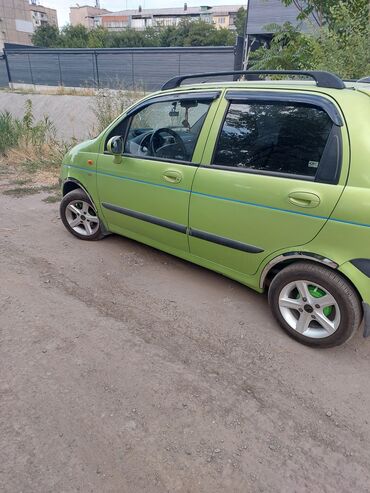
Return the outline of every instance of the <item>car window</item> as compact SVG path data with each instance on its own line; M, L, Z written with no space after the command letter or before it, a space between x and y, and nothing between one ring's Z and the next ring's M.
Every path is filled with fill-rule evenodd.
M191 100L186 99L154 103L144 108L132 117L126 136L124 153L142 157L149 157L172 160L191 161L197 140L211 102Z
M213 164L241 168L265 172L276 172L311 177L315 177L332 127L332 121L324 110L314 106L298 103L275 102L271 103L253 102L249 103L231 103L222 127L214 155Z

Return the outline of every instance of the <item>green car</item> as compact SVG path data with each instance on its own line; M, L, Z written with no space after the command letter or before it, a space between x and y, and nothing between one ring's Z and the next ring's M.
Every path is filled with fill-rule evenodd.
M365 82L344 82L334 74L323 72L269 72L276 80L260 80L268 73L251 71L179 76L167 82L159 92L149 95L132 106L96 138L77 145L64 158L62 169L62 187L61 218L67 230L82 240L97 240L112 232L126 236L225 275L261 293L267 290L269 304L276 319L288 334L304 344L317 347L329 347L341 344L351 337L363 321L365 337L370 333L370 86ZM224 82L204 82L217 75L255 79ZM184 79L197 79L198 83L181 85ZM281 79L284 74L298 77Z

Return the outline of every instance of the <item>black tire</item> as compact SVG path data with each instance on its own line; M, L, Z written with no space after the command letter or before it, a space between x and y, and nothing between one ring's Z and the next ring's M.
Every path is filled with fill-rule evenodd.
M284 268L274 277L269 287L268 298L271 311L283 329L292 337L302 343L314 347L328 348L340 345L351 338L360 325L362 317L362 307L358 294L349 282L337 272L329 268L310 262L296 262ZM283 316L279 303L279 298L284 289L289 290L291 283L305 281L322 287L327 293L333 297L339 309L338 325L335 331L326 337L315 338L304 335L291 326ZM316 305L317 311L311 311L309 302L315 299L311 297L304 306L302 313L289 308L291 315L299 319L303 314L309 322L309 333L314 334L310 327L320 330L320 324L315 320L309 320L316 317L313 315L323 309ZM297 289L297 301L303 304L306 298L301 298ZM330 315L334 320L337 310L335 307L330 309L335 311ZM292 296L289 300L295 297L293 288ZM288 315L289 321L293 319Z
M101 222L96 213L95 208L87 194L80 188L67 193L63 198L60 204L60 216L64 225L69 232L81 240L90 241L94 241L102 239L104 237ZM89 211L92 217L94 211L95 218L98 222L98 227L96 221L92 222L93 226L93 230L91 234L88 233L83 222L81 222L81 227L77 227L80 231L77 231L70 226L67 215L68 215L67 208L70 204L78 202L89 204L90 208ZM83 218L84 222L86 219L84 216ZM86 220L89 224L90 221ZM84 234L83 231L86 231Z

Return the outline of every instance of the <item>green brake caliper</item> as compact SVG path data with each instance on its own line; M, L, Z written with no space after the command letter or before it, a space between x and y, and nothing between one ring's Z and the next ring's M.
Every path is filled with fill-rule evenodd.
M309 291L312 297L313 296L315 298L320 298L327 294L321 289L319 287L310 285L308 288ZM326 317L329 317L332 311L333 306L328 306L324 308L323 312Z
M310 285L308 289L312 297L316 298L320 298L327 294L326 293L326 292L316 286ZM326 317L329 317L332 312L333 307L332 306L328 306L324 308L323 312ZM297 297L296 295L297 300L300 297L299 292L297 292Z

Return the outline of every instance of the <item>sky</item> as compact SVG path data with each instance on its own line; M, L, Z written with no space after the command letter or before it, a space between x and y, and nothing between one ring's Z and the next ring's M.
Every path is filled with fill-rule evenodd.
M245 5L247 0L212 0L210 1L200 0L120 0L100 0L100 7L112 11L117 11L126 9L135 9L140 5L144 8L158 8L181 7L186 2L189 6L210 5L210 6L217 5L236 4ZM68 0L41 0L40 3L46 7L54 8L57 10L59 27L63 27L67 23L69 23L69 6L76 6L76 2L80 5L96 5L94 0Z

